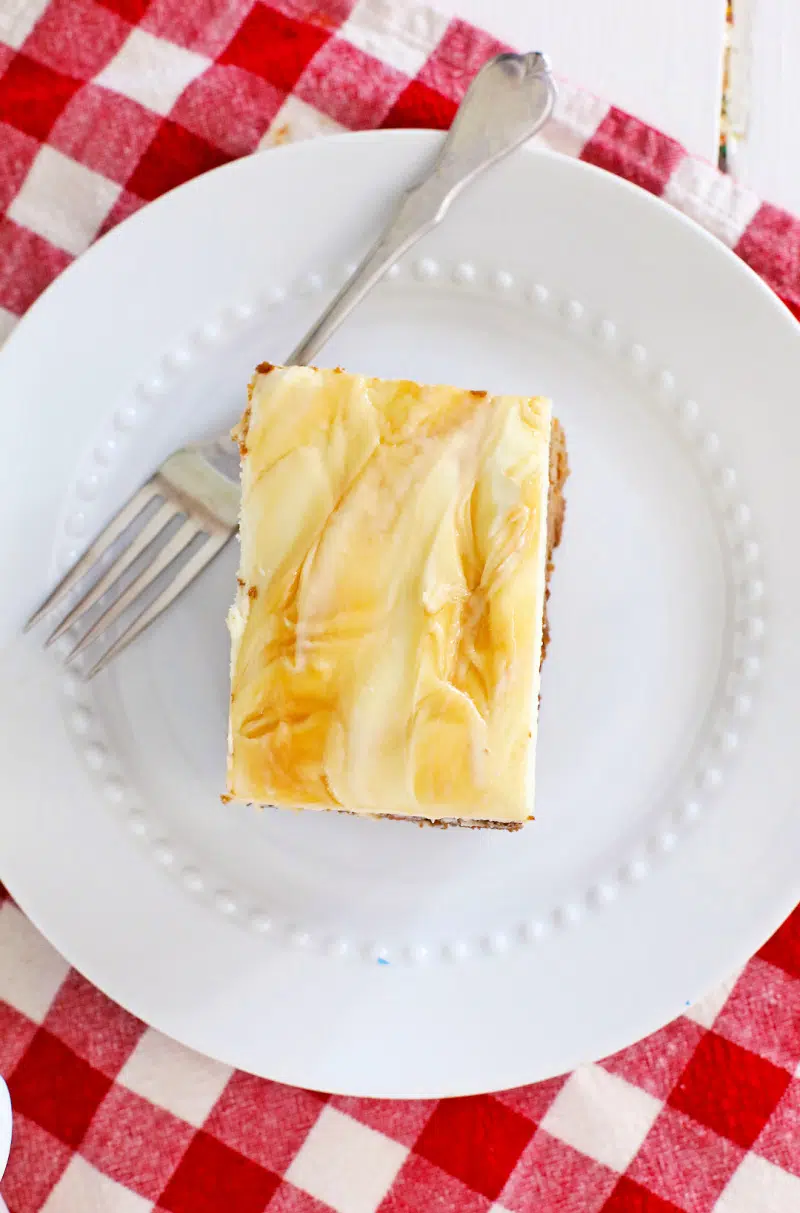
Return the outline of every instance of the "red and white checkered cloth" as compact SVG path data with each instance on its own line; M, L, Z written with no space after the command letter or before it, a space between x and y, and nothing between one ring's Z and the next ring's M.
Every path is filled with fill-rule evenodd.
M257 1079L191 1053L130 1017L71 970L0 890L0 1071L10 1083L16 1131L2 1191L12 1213L141 1213L153 1209L184 1213L479 1213L796 1213L800 1210L800 910L736 977L663 1031L614 1057L562 1078L494 1096L425 1103L330 1098ZM47 284L99 234L172 186L227 160L284 141L345 128L448 125L473 71L500 47L488 34L401 0L0 0L0 337ZM545 142L626 177L669 200L732 246L800 317L800 223L684 152L674 141L597 99L565 84Z

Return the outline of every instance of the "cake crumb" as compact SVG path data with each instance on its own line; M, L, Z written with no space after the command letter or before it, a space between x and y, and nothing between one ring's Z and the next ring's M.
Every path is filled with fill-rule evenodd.
M252 408L249 402L240 421L231 432L231 436L234 441L238 442L240 455L243 458L247 455L248 451L246 443L252 414Z

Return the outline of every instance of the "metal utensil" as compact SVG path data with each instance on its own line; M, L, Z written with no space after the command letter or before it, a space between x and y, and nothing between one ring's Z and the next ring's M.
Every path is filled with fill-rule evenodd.
M116 621L140 608L85 675L91 678L143 631L199 574L236 531L240 499L238 458L228 436L189 447L172 454L111 521L28 621L26 632L51 611L64 606L68 596L86 577L95 579L46 640L48 646L75 626L83 630L65 660L70 662L92 644L105 638ZM453 200L482 173L534 135L551 116L556 92L546 58L539 53L498 55L476 73L438 155L423 179L404 193L380 238L287 361L286 365L306 365L391 266L444 218ZM109 593L112 600L87 627L86 615ZM144 558L148 562L123 589L125 575ZM160 577L163 585L149 603L144 593ZM120 546L107 568L103 563L115 544Z

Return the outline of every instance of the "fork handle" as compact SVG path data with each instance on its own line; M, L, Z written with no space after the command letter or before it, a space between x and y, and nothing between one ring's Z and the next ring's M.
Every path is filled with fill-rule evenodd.
M519 54L501 54L488 61L472 81L438 155L425 176L403 194L386 229L346 283L287 360L287 365L307 365L376 283L400 257L442 221L454 198L483 172L533 136L549 118L555 101L555 87L546 58L540 53Z

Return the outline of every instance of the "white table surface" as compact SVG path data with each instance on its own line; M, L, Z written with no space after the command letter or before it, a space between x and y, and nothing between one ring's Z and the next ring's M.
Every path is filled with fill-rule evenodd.
M437 0L437 7L475 22L520 49L543 49L551 56L555 71L651 123L678 139L690 151L713 161L717 160L726 0ZM770 201L800 213L800 15L800 0L734 0L738 51L735 101L745 131L732 162L734 175Z

